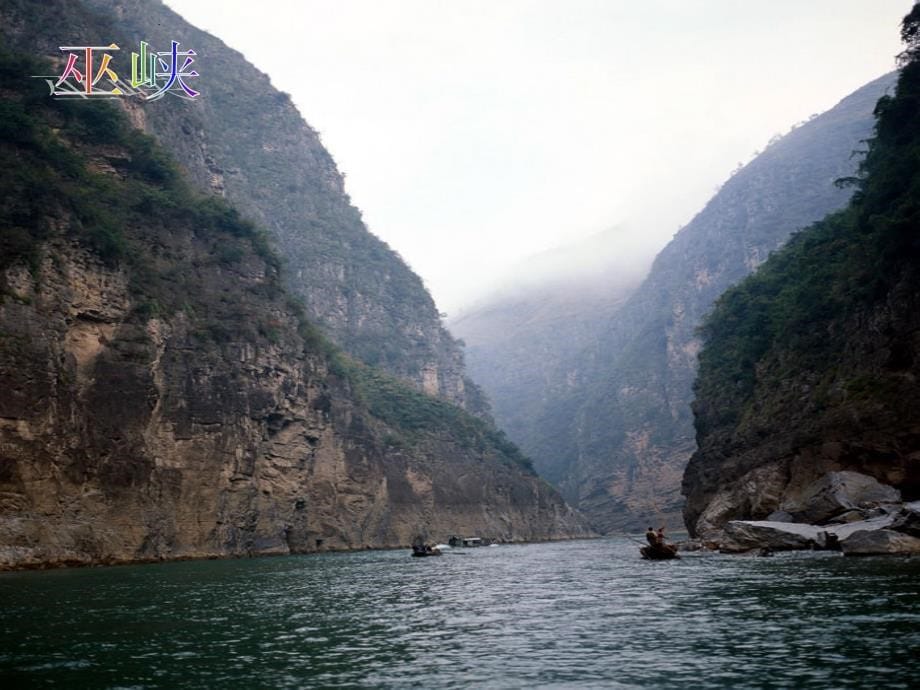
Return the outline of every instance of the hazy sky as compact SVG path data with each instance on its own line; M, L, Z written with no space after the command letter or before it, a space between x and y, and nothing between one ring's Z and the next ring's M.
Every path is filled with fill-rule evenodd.
M900 18L910 10L911 0L448 0L166 0L184 18L221 38L268 74L276 87L289 93L346 174L346 188L372 230L397 250L424 279L441 309L453 312L479 295L524 257L620 225L639 235L651 255L698 211L739 162L745 162L775 134L833 105L848 93L894 67Z

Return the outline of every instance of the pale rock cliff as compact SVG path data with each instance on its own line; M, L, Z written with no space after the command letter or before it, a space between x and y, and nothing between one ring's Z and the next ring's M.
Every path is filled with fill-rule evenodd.
M215 556L269 554L406 545L419 533L440 535L477 533L508 541L567 537L585 533L562 500L534 476L458 449L450 439L432 439L410 453L375 441L374 421L349 401L346 385L329 375L319 358L295 354L290 344L235 342L203 349L186 317L131 322L132 301L124 272L107 267L85 250L59 240L48 247L35 281L16 268L8 278L15 296L0 307L2 340L0 424L0 568L82 564ZM257 265L234 279L257 282L262 279ZM290 316L276 306L271 316L290 323Z

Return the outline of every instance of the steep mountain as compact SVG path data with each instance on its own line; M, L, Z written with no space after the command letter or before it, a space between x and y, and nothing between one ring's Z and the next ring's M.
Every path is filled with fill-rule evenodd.
M535 475L527 460L489 423L346 356L320 334L286 292L279 261L263 231L217 197L194 191L172 159L150 138L132 127L123 111L111 103L52 100L44 83L28 75L48 73L49 65L4 53L0 59L0 189L0 568L10 568L407 545L418 533L441 539L452 533L477 533L509 541L586 535L584 527L555 491Z
M533 422L550 399L565 391L569 381L557 374L572 367L581 354L595 347L605 324L600 315L613 313L642 279L650 259L643 248L634 245L638 234L625 227L618 227L531 257L507 277L506 284L449 322L450 330L465 341L468 367L472 379L483 382L496 417L511 438L527 438ZM540 474L552 482L560 482L559 467L553 464L539 466Z
M388 245L370 233L345 192L343 178L315 131L304 121L288 97L271 86L269 78L218 39L188 24L158 0L84 0L70 3L57 0L39 3L13 0L0 6L3 36L10 46L31 54L60 57L59 45L120 45L122 65L130 65L130 51L139 51L140 40L149 42L153 49L166 50L173 39L198 53L194 86L203 95L193 103L170 97L134 111L136 123L157 138L199 188L225 197L246 216L265 227L289 269L284 274L287 287L303 301L308 315L338 344L356 357L413 383L417 388L485 414L484 400L464 374L463 351L442 325L434 303L420 279Z
M584 511L598 530L610 531L681 520L680 482L684 467L695 447L690 407L699 341L696 330L718 295L756 268L794 232L846 204L851 192L834 187L834 179L853 174L857 162L852 155L871 132L873 104L894 82L890 75L866 85L823 114L791 130L731 177L698 215L677 233L655 260L645 280L622 304L613 299L591 316L602 324L576 349L562 328L541 352L508 336L501 351L511 353L512 361L471 348L472 368L515 369L513 352L528 352L535 381L513 381L504 389L496 388L492 379L481 378L487 392L496 402L496 417L533 461L540 472L555 481L569 501ZM553 317L567 324L569 305L562 303ZM517 408L528 411L523 418L514 416ZM541 320L553 324L553 318L542 313ZM498 319L493 334L502 327Z
M920 395L916 386L920 370L920 132L920 6L915 6L901 33L909 41L895 95L878 101L875 132L856 180L857 190L849 206L800 232L753 275L721 297L704 327L705 346L701 353L694 410L699 450L692 456L683 480L686 523L691 532L705 534L736 518L762 518L792 501L806 487L829 472L853 469L899 489L906 500L920 498Z

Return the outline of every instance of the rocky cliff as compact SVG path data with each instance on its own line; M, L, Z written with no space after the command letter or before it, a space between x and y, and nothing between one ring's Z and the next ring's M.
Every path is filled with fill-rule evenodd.
M26 75L45 73L31 60L4 55L0 61L3 90L0 100L0 228L0 568L279 553L405 545L418 533L442 540L452 533L476 533L504 540L563 538L588 533L555 491L536 476L520 453L486 422L344 356L319 334L288 295L265 234L220 200L194 192L172 160L152 140L132 128L121 111L108 103L54 101L42 83Z
M198 52L196 87L203 96L193 103L169 97L134 112L136 124L157 137L198 188L224 197L267 230L287 266L283 277L288 288L303 301L308 315L339 345L356 357L413 383L418 388L485 415L488 407L477 388L465 376L462 349L442 325L435 305L420 279L388 245L369 232L345 191L343 177L315 131L305 122L287 95L273 88L268 77L212 35L194 28L157 0L54 0L40 3L14 1L0 5L0 29L9 45L30 54L60 57L61 42L121 45L124 66L143 39L163 51L173 39Z
M701 354L694 409L699 450L692 457L683 480L688 529L705 535L736 518L761 519L774 511L794 513L806 488L832 473L857 471L898 490L907 501L920 497L920 399L916 390L920 366L920 243L917 239L920 223L920 47L904 55L913 59L901 70L896 95L878 101L875 135L855 181L857 189L850 206L799 233L748 279L722 296L704 326L705 346ZM920 26L920 8L915 7L909 23L915 47Z
M580 348L572 349L568 328L581 339L572 300L530 301L539 311L541 323L551 324L535 347L525 342L529 331L499 337L495 345L472 333L471 368L499 370L504 362L506 375L480 379L495 403L495 416L533 461L540 472L558 484L569 501L587 514L596 528L605 531L640 528L651 522L681 522L680 476L695 447L690 404L700 342L696 332L705 313L724 290L747 275L796 230L845 205L852 191L835 188L834 179L852 174L858 161L851 154L871 132L873 104L894 83L891 74L865 86L823 114L791 130L731 177L700 213L659 253L646 279L625 299L613 292L604 304L585 294L584 301L598 308L590 317L595 322ZM522 351L530 355L530 375L510 378L516 367L507 360ZM479 332L501 333L501 323L487 313L475 325ZM531 412L524 418L517 412L523 408ZM515 317L526 312L515 305ZM467 326L458 322L461 336ZM562 332L552 326L565 323Z

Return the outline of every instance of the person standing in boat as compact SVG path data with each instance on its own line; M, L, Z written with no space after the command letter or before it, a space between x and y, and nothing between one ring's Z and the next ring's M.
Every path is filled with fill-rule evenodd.
M658 540L659 538L652 527L650 525L646 533L646 538L650 546L654 547L658 546L659 542Z
M667 545L665 536L664 531L665 530L664 526L660 526L658 530L656 535L657 543L659 546L663 547Z

